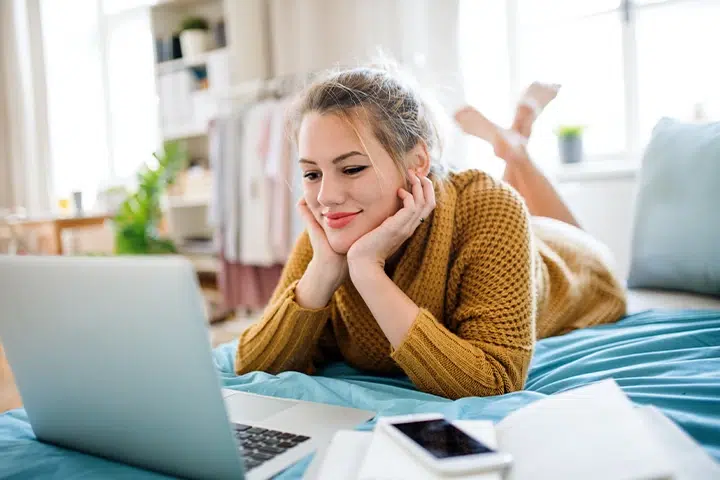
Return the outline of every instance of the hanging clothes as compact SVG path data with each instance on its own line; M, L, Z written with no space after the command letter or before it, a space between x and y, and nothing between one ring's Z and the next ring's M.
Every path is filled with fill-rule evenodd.
M240 262L249 265L269 266L275 263L270 245L270 200L272 194L266 172L266 160L262 146L263 136L268 127L269 117L274 103L266 101L251 106L245 115L243 137L240 162L240 178L242 184L240 190L240 201L242 213L240 217Z
M293 193L292 180L291 176L293 167L291 155L293 152L291 134L288 130L288 121L287 114L290 104L289 100L282 100L275 103L271 113L268 140L268 148L266 164L266 175L270 182L272 191L270 207L270 245L275 260L284 263L287 259L294 243L294 238L291 234L291 224L295 197Z
M257 266L228 261L220 255L221 267L218 273L218 286L223 298L225 308L234 310L243 309L258 311L264 309L281 277L283 265Z
M294 152L286 128L287 100L269 100L237 108L213 120L210 131L210 159L214 185L208 220L215 230L215 240L221 262L218 281L227 308L259 309L266 305L278 280L293 243L294 203L292 156Z
M233 111L226 116L216 118L211 122L209 136L210 147L209 158L212 175L212 182L213 188L208 213L208 223L220 235L215 235L215 242L217 250L222 253L226 261L235 262L240 261L240 234L241 200L240 193L242 188L240 170L241 147L243 135L243 111Z

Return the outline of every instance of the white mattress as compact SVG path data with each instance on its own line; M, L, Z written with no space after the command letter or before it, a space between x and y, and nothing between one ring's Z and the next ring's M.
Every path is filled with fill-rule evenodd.
M667 291L644 289L630 289L628 292L628 314L636 313L645 310L655 308L680 309L715 309L720 310L720 297L713 297L681 292Z

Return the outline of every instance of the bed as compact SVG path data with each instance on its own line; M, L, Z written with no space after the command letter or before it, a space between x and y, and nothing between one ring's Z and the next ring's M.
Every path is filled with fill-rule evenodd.
M720 462L720 299L690 295L639 291L631 293L629 314L618 323L581 330L563 336L543 340L538 343L525 391L495 397L463 399L452 401L416 391L405 377L381 378L366 375L343 364L330 365L313 378L293 371L275 376L257 372L238 377L232 371L234 343L223 344L214 350L214 359L224 387L267 395L330 403L374 410L384 415L418 412L441 412L451 418L499 420L512 411L545 396L609 377L613 377L635 403L655 405L684 429L715 459ZM23 410L17 408L0 416L0 478L131 478L136 479L165 478L160 475L37 442ZM283 473L279 479L300 479L312 458L308 457ZM369 423L358 429L370 429L373 425Z

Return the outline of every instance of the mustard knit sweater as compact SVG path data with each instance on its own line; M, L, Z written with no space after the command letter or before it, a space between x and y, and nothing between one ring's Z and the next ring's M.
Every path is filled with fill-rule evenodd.
M391 278L421 309L400 347L393 349L350 279L339 288L325 308L313 310L301 307L295 300L294 289L313 256L308 234L301 235L286 265L282 277L261 320L241 334L236 357L237 374L258 370L273 373L291 370L313 373L316 367L333 360L342 360L357 368L377 374L406 374L419 390L450 398L496 395L523 389L536 339L561 334L577 328L615 321L625 313L625 291L610 270L605 249L584 232L561 222L545 218L531 218L519 194L508 185L476 170L453 174L436 186L437 206L430 218L420 225L408 242Z

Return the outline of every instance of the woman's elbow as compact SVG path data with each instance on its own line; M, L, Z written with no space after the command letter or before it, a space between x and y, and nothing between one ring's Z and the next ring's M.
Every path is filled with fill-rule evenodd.
M439 386L428 389L428 392L452 400L456 400L471 397L486 397L497 396L522 390L524 387L524 377L514 375L510 375L502 365L494 365L490 368L491 372L487 372L482 376L476 376L471 373L465 377L465 381L459 383L455 382L451 385ZM459 380L458 376L455 380Z
M452 392L452 400L468 397L482 397L497 396L523 390L525 384L527 372L529 364L529 359L518 359L514 362L501 362L494 358L488 358L489 364L489 375L480 376L471 378L464 389Z

